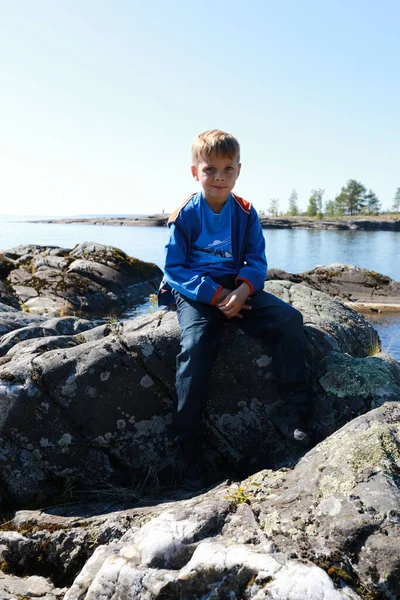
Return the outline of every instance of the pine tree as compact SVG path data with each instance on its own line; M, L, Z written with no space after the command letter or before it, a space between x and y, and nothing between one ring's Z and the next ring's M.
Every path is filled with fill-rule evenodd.
M381 208L381 204L378 198L375 193L370 190L364 195L365 205L362 210L363 214L373 215L374 214L379 214Z
M343 188L342 187L342 192L337 196L333 202L333 213L336 215L342 216L346 214L347 214L348 207L347 196L343 190Z
M365 196L367 193L365 186L358 181L350 179L345 186L343 186L339 195L335 199L335 213L341 215L357 215L362 211L366 204L366 200Z

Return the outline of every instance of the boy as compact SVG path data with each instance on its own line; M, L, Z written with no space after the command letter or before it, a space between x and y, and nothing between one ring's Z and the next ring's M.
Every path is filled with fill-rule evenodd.
M181 351L177 358L176 388L177 400L173 417L173 425L181 451L187 463L183 473L183 483L190 489L200 489L207 484L208 472L202 461L201 443L202 421L208 394L208 381L214 365L221 340L223 324L232 319L249 335L273 337L273 369L278 378L280 392L286 403L286 409L277 412L270 418L286 437L304 444L309 441L305 428L309 408L303 347L302 314L291 306L263 290L267 272L264 236L255 210L250 203L231 193L241 170L239 142L230 134L219 130L210 130L198 135L192 145L192 175L202 188L200 192L193 195L169 217L170 238L166 248L165 275L159 294L160 304L166 304L163 295L170 285L176 303L181 333Z

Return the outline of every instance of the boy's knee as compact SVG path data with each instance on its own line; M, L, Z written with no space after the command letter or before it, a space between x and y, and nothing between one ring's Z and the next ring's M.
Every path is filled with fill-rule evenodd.
M292 327L301 328L303 325L303 318L302 314L299 310L288 304L285 310L285 312L286 322L292 326Z
M197 328L191 327L184 331L184 334L181 339L181 344L184 349L193 352L206 352L210 347L218 344L218 333L211 327L207 327Z
M298 324L302 326L303 324L303 316L301 312L297 309L293 307L291 307L294 314L293 318Z

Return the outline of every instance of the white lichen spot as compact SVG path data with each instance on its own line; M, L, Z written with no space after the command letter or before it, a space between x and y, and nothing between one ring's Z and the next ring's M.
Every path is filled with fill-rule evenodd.
M237 405L240 408L246 408L247 406L246 402L242 400L243 401L239 401Z
M104 382L108 380L110 376L110 372L106 371L100 374L100 380Z
M49 403L47 402L42 402L40 405L44 412L48 412L49 408Z
M141 350L142 354L147 358L153 354L154 349L151 343L146 343L142 345Z
M262 405L260 401L256 398L252 398L250 407L252 411L255 411L259 409Z
M118 419L116 425L118 430L122 430L126 428L126 421L122 419Z
M24 386L19 384L11 384L5 383L7 384L1 384L0 387L0 396L5 396L6 398L13 399L17 398L20 396L21 392L24 388Z
M97 393L97 391L95 387L87 386L86 388L86 392L87 396L92 398L96 397Z
M266 367L270 365L272 359L266 355L262 355L259 359L256 360L256 364L260 367Z
M129 544L124 546L121 550L119 554L128 561L133 564L139 564L141 559L141 556L139 548L134 544Z
M149 438L149 437L154 438L155 435L162 435L165 431L165 420L161 417L157 416L153 416L150 420L143 420L135 423L135 429L138 435L140 435Z
M58 444L61 448L65 448L67 447L71 444L72 440L72 438L71 434L67 433L66 433L58 440Z
M320 514L330 516L335 516L339 514L341 510L342 506L341 500L332 496L322 500L319 505L317 514Z
M77 386L75 374L71 374L67 379L66 378L65 385L61 387L61 394L69 398L73 398L76 394Z
M262 528L267 536L271 535L274 533L279 531L280 520L280 516L278 511L274 510L266 516L265 522L262 522Z
M131 424L135 423L135 416L131 416L129 419L129 423Z
M108 441L112 438L112 434L110 432L106 432L108 433L105 433L104 437L106 441Z
M141 379L140 383L142 387L147 388L153 386L154 382L150 376L146 375Z

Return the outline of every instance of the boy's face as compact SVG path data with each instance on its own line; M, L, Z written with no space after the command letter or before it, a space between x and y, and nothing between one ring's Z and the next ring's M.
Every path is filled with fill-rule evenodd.
M220 155L216 156L215 153L211 153L208 157L204 156L200 158L198 165L192 165L191 170L193 178L199 182L204 192L206 199L219 203L224 203L228 198L231 191L234 187L237 179L240 173L241 165L237 160L226 157Z

